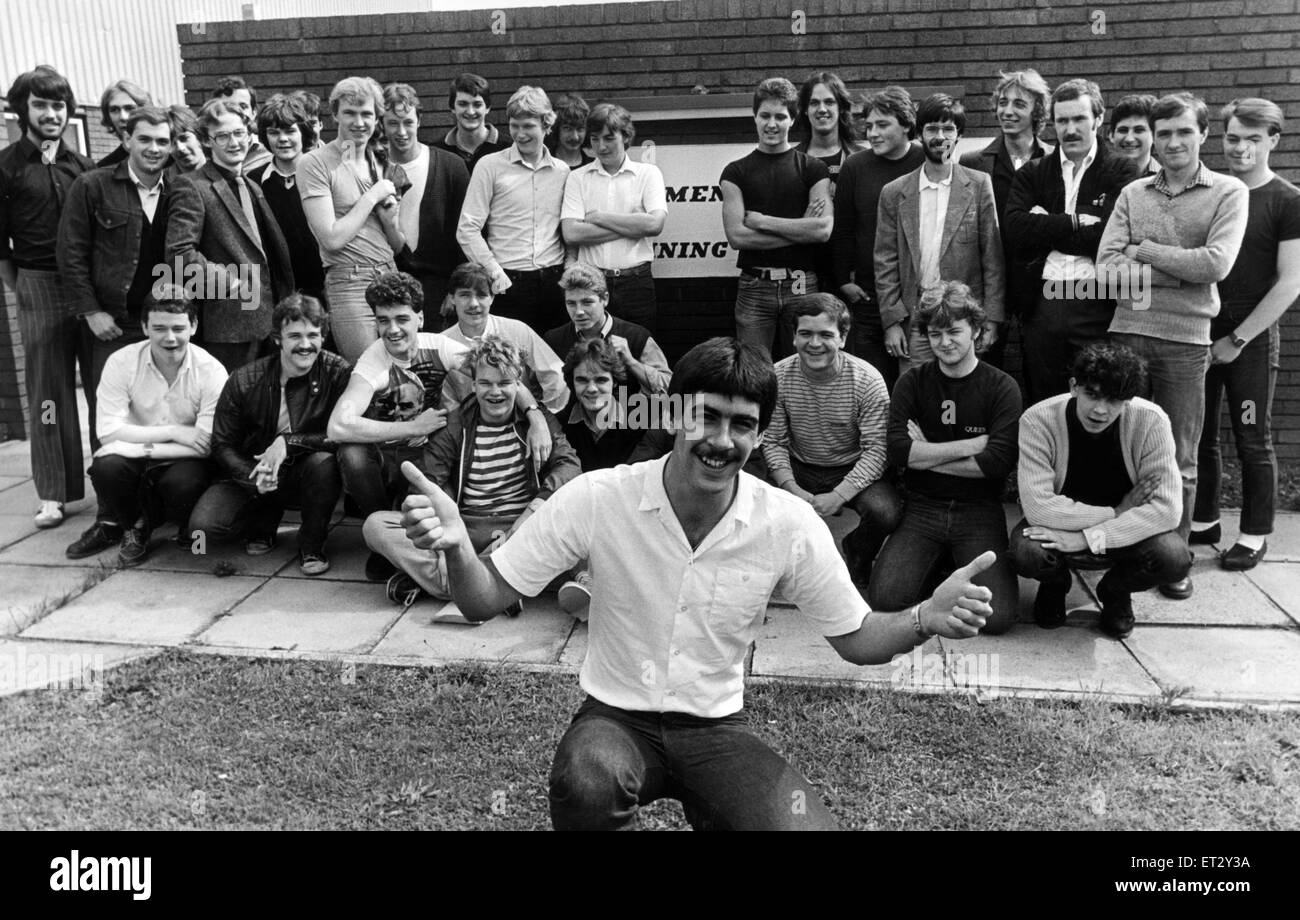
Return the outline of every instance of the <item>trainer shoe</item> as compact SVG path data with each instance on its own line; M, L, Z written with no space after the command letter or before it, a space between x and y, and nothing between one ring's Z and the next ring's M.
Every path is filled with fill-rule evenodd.
M557 600L562 609L580 621L586 622L589 614L591 577L589 571L583 571L576 574L574 578L565 582L559 590Z
M149 532L143 527L133 527L125 530L122 536L118 554L118 563L120 567L127 568L136 566L143 562L149 550Z
M305 552L301 554L300 563L300 571L307 576L317 576L326 573L330 568L330 562L320 553L313 553Z
M407 573L401 571L397 571L388 579L386 591L387 597L394 603L406 609L422 598L428 596L422 587Z
M64 503L53 501L42 501L34 517L34 524L39 529L47 529L59 526L64 520Z
M122 538L122 530L118 525L96 521L75 541L66 548L65 554L68 559L80 559L95 555L118 545Z
M245 553L250 556L259 556L269 554L275 547L277 542L275 535L267 536L252 537L246 540L244 548Z
M516 601L501 611L501 614L509 618L514 618L519 616L522 612L523 608L522 599Z

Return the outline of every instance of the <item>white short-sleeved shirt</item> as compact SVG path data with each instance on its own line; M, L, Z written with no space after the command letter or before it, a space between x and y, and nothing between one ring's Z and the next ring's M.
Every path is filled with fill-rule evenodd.
M398 361L388 352L382 339L372 342L359 358L352 373L370 385L374 392L364 417L386 422L408 421L426 409L435 408L455 409L472 391L472 381L462 368L468 348L439 333L419 332L414 357L405 361Z
M583 220L589 211L605 211L623 214L653 213L667 210L665 183L661 172L655 164L636 162L626 156L623 164L612 177L597 160L571 172L566 183L561 219ZM605 270L627 269L654 259L653 245L650 238L631 239L621 238L603 243L578 245L578 260Z
M221 363L198 345L190 344L174 381L169 383L152 360L151 343L148 339L122 347L107 358L97 391L97 436L104 438L125 424L146 427L176 425L191 426L211 434L217 401L229 375Z
M608 705L636 711L682 712L715 719L738 711L743 707L743 658L762 625L769 597L776 587L828 636L846 635L859 629L870 609L853 585L828 529L807 503L742 472L734 501L716 527L693 552L662 485L667 458L586 473L560 488L491 558L504 580L523 595L532 596L583 559L589 559L592 582L588 650L579 679L584 690Z

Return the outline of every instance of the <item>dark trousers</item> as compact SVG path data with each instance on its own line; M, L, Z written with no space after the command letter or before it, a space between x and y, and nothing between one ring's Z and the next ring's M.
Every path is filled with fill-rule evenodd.
M859 524L846 538L856 543L864 569L874 560L886 538L898 527L902 517L902 499L889 481L883 479L875 482L855 495L847 504L860 516ZM821 467L808 465L791 456L791 466L797 485L815 495L830 492L843 481L845 475L852 469L852 465Z
M557 285L563 272L562 264L535 271L523 271L505 270L513 285L506 292L496 295L492 307L493 314L522 321L540 335L551 329L569 322L568 314L564 304L564 294Z
M1008 544L1004 512L999 501L987 499L942 501L912 494L906 497L901 523L885 544L878 556L869 585L868 602L873 609L892 611L902 610L925 599L937 585L940 572L948 564L958 567L965 565L986 551L993 550L999 554L997 562L974 579L975 583L992 589L992 612L982 632L993 634L1004 632L1012 625L1018 605L1018 582L1005 556Z
M1074 358L1084 346L1108 340L1108 330L1115 308L1114 300L1047 299L1040 294L1032 310L1022 319L1023 363L1028 405L1068 391Z
M330 519L342 490L342 482L335 454L324 451L315 451L288 458L281 467L277 490L262 494L229 480L213 483L201 496L190 517L191 538L194 531L201 531L214 543L241 538L274 538L286 509L300 509L302 521L298 536L299 551L304 554L320 554L324 546Z
M884 340L884 332L877 299L869 292L867 297L850 305L851 325L847 345L849 353L870 363L880 372L891 393L899 374L897 360L886 352Z
M422 330L428 332L438 332L455 322L454 318L448 321L442 316L441 309L448 292L449 275L440 273L422 272L415 275L423 288L423 323Z
M19 328L24 348L24 373L28 402L27 432L31 453L31 465L37 496L41 501L74 502L84 497L83 455L75 383L76 320L69 313L62 283L58 272L18 269L16 289Z
M257 359L264 343L260 341L230 343L226 342L212 342L204 341L201 346L222 364L228 373L232 373L239 368Z
M1222 462L1220 439L1220 409L1225 391L1235 447L1242 469L1242 509L1240 529L1242 534L1267 535L1273 530L1278 471L1271 435L1271 411L1279 368L1280 336L1276 324L1249 342L1233 362L1210 366L1205 378L1205 417L1198 449L1198 473L1193 520L1210 523L1218 519ZM1217 317L1212 323L1211 338L1216 339L1233 332L1245 315L1240 314Z
M654 281L649 263L618 275L606 275L609 294L608 312L620 319L645 327L653 336L657 331L657 301Z
M374 512L392 510L395 504L407 494L408 484L400 469L402 461L409 460L420 467L424 450L423 446L411 447L405 444L390 445L350 443L338 445L337 460L344 490L355 502L359 515L363 520Z
M783 758L746 728L743 713L712 719L677 713L634 712L611 707L588 695L559 744L550 773L550 812L555 830L633 830L639 808L663 797L680 800L688 821L697 830L830 830L837 825L815 789Z
M1122 599L1133 593L1181 580L1190 569L1192 558L1187 542L1174 531L1165 532L1145 539L1131 546L1113 549L1102 555L1087 552L1065 553L1044 548L1043 544L1024 536L1023 532L1030 524L1023 518L1012 531L1009 554L1012 567L1019 576L1037 580L1046 585L1064 588L1069 584L1071 569L1110 569L1098 584L1098 595L1104 598Z
M173 520L186 534L191 511L211 481L212 467L206 459L157 460L108 455L95 458L89 471L97 494L105 504L111 519L126 528L143 524L147 531L166 520Z

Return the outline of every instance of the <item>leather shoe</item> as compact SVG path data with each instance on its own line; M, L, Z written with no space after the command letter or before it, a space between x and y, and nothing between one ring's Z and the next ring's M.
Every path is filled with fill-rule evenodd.
M1205 545L1216 544L1221 540L1222 536L1221 525L1216 523L1208 529L1198 531L1193 529L1189 534L1188 543L1194 545Z
M1042 629L1054 629L1064 626L1067 618L1066 599L1070 585L1068 581L1062 584L1055 584L1047 582L1040 583L1033 606L1033 615L1035 623Z
M123 568L133 567L142 563L148 553L150 534L147 529L139 527L133 527L124 531L119 548L118 559L119 566Z
M1190 575L1184 578L1172 583L1159 586L1159 590L1162 595L1170 599L1179 600L1184 600L1190 598L1193 593L1193 584Z
M1266 540L1258 550L1252 550L1240 544L1235 544L1220 555L1219 560L1220 567L1229 571L1242 571L1253 569L1264 557L1267 551L1268 545Z
M117 546L122 538L122 530L117 525L96 521L75 541L66 548L65 553L67 558L76 560L99 554L105 550Z

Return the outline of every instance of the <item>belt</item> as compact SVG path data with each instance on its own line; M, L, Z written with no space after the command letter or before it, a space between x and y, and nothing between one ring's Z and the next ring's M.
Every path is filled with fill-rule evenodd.
M796 276L796 272L800 275L807 275L811 272L801 269L773 268L742 268L740 273L765 280L778 282L788 280L793 280Z
M651 263L647 261L629 268L619 269L604 269L604 274L607 278L628 277L649 274L651 270Z
M543 278L561 274L564 267L562 263L554 266L550 266L535 270L521 270L503 269L507 275L512 281L520 279Z

